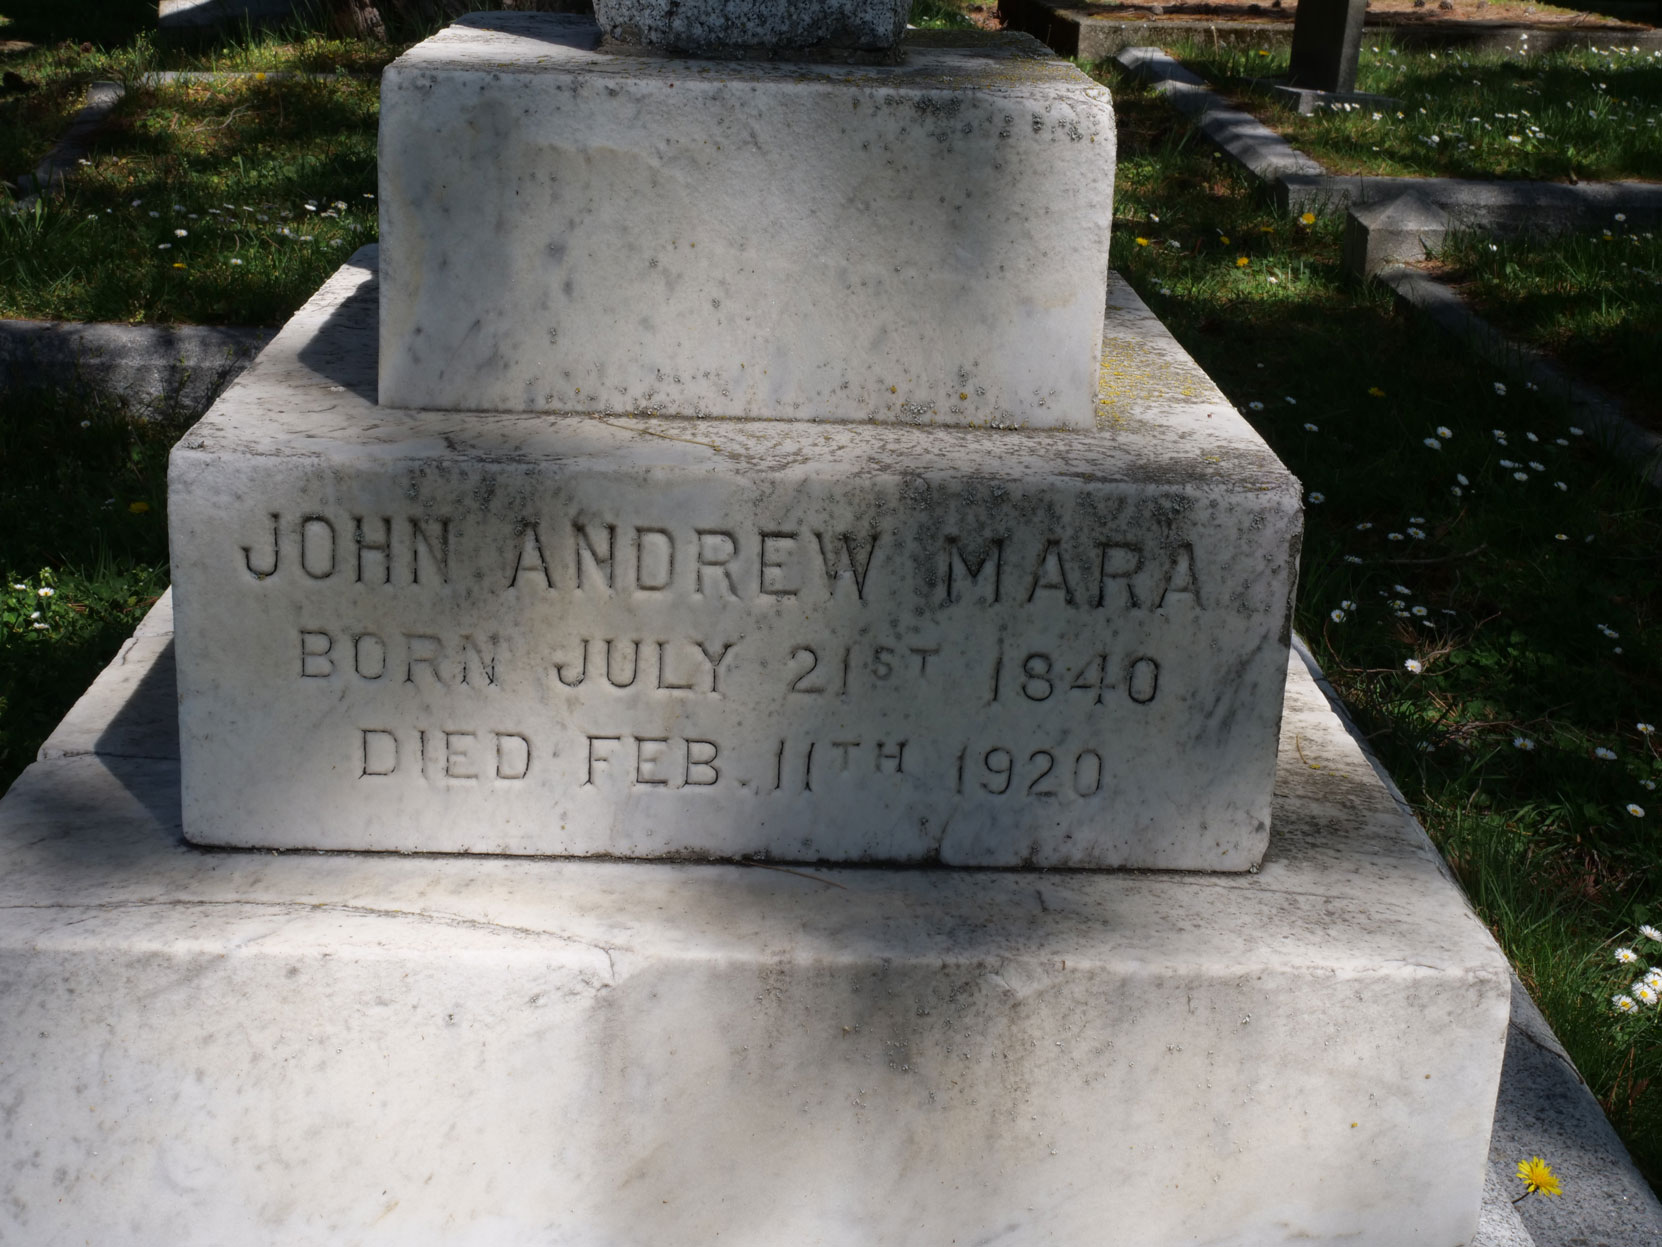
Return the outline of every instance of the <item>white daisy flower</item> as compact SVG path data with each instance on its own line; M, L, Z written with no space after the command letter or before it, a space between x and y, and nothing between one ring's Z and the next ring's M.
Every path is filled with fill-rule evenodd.
M1662 932L1650 925L1642 925L1639 929L1641 935L1654 942L1662 943Z
M1303 426L1304 430L1311 433L1319 432L1319 426L1314 423L1309 422L1305 422Z
M1631 989L1633 996L1643 1004L1654 1007L1657 1005L1659 997L1657 989L1651 987L1642 980L1634 983Z
M1346 612L1342 609L1336 609L1331 610L1329 616L1333 623L1342 623L1346 617Z
M1612 997L1612 1005L1621 1013L1634 1013L1637 1009L1637 1004L1632 998L1624 994L1620 994Z
M1505 396L1507 392L1505 384L1499 381L1493 383L1494 392L1498 396Z
M1644 808L1634 803L1630 803L1625 806L1627 812L1634 817L1642 817L1646 814Z
M1437 437L1427 437L1421 440L1426 447L1435 450L1442 450L1442 443Z
M1618 947L1614 953L1615 960L1621 964L1631 964L1635 963L1639 960L1638 955L1629 948L1623 947Z
M1312 504L1320 504L1326 502L1325 495L1319 492L1313 491L1307 497L1308 502Z
M1617 756L1614 751L1602 746L1595 748L1594 753L1595 757L1605 761L1615 760Z
M1531 738L1520 735L1514 737L1512 742L1514 747L1519 750L1526 752L1532 751L1536 748L1536 744Z
M1453 432L1448 426L1438 426L1435 431L1438 436L1446 440L1453 437Z
M1412 674L1419 674L1423 672L1423 665L1421 661L1415 658L1407 658L1404 663L1405 670Z

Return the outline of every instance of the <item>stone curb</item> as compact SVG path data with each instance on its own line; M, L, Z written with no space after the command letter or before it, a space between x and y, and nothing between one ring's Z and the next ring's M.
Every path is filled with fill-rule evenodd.
M1232 108L1194 72L1156 47L1123 48L1113 59L1169 100L1232 160L1268 186L1280 207L1289 212L1348 209L1354 205L1379 205L1413 194L1423 200L1427 218L1445 214L1449 226L1519 233L1526 229L1555 231L1607 222L1621 211L1631 224L1662 225L1662 185L1635 182L1585 183L1575 186L1535 182L1500 183L1457 179L1336 177L1245 111ZM1391 259L1414 258L1412 241L1438 233L1424 224L1400 231L1396 257L1367 239L1368 211L1348 225L1347 254L1365 271L1374 271L1406 301L1467 341L1479 356L1563 397L1581 419L1616 452L1636 463L1648 484L1662 488L1662 439L1631 422L1616 399L1593 386L1573 380L1531 348L1515 343L1470 311L1454 293L1422 273L1388 263Z
M113 109L126 94L129 84L110 81L97 81L88 85L85 104L72 120L69 129L33 173L21 176L15 184L19 198L14 211L29 211L40 194L61 194L65 178L85 155ZM137 85L152 86L189 82L246 79L271 80L307 79L320 81L347 78L367 79L378 75L329 74L297 71L155 71L136 78Z
M1662 1205L1643 1179L1578 1070L1514 972L1509 1032L1490 1150L1490 1162L1478 1232L1471 1247L1662 1247ZM1349 713L1303 638L1295 634L1291 646L1405 818L1419 826L1418 817ZM1556 1200L1534 1198L1512 1205L1519 1188L1514 1171L1517 1161L1537 1154L1547 1160L1563 1181L1566 1194ZM1454 875L1437 853L1438 866L1452 882Z
M1503 232L1555 232L1609 223L1618 211L1628 216L1628 225L1651 226L1662 224L1662 184L1632 181L1588 182L1575 185L1533 181L1490 181L1471 179L1331 175L1324 172L1280 175L1270 189L1279 208L1296 213L1311 210L1342 210L1353 205L1382 202L1413 191L1448 212L1457 226Z
M1226 155L1266 183L1279 208L1296 214L1308 210L1342 211L1353 204L1390 200L1413 190L1445 211L1458 226L1511 232L1527 229L1560 230L1608 222L1620 211L1635 225L1662 225L1662 184L1632 181L1595 182L1573 185L1528 181L1334 175L1246 111L1233 107L1197 75L1158 47L1125 47L1111 58L1191 117Z
M276 330L248 327L172 326L89 324L10 320L0 322L0 391L45 386L98 400L115 401L141 416L199 415L274 335Z
M1288 175L1319 179L1326 173L1319 163L1293 148L1288 142L1250 114L1229 105L1197 75L1157 47L1138 46L1122 49L1112 58L1127 71L1151 84L1151 89L1167 98L1179 111L1195 120L1197 127L1229 157L1259 179L1271 184Z
M32 173L21 176L17 184L20 200L16 210L28 210L37 194L61 191L64 177L86 153L91 142L125 92L123 85L113 82L94 82L88 86L85 105L78 111L64 135Z
M1642 479L1653 487L1662 488L1662 436L1636 425L1625 415L1620 401L1595 386L1573 379L1532 348L1511 340L1471 309L1457 293L1418 270L1400 265L1387 265L1374 275L1396 293L1397 297L1433 320L1439 327L1464 339L1477 356L1520 376L1568 403L1578 419L1612 450L1637 464Z
M1129 46L1164 43L1186 38L1209 41L1215 46L1283 46L1291 43L1293 21L1156 21L1103 16L1070 6L1065 0L999 0L999 13L1008 28L1035 35L1060 55L1091 61L1107 59ZM1385 35L1404 45L1463 47L1474 50L1512 49L1524 41L1534 50L1613 44L1662 49L1662 31L1636 26L1589 28L1544 26L1536 27L1451 22L1416 27L1368 25L1364 34Z

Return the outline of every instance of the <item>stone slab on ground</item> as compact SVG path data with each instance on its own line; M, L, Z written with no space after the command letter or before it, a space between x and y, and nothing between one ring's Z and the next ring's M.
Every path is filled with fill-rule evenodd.
M1105 319L1099 429L1031 431L583 416L516 416L401 410L374 405L376 287L368 248L334 277L173 453L169 491L181 687L187 833L201 843L317 848L1061 865L1247 870L1263 849L1301 519L1299 484L1122 282Z
M162 30L177 30L237 24L246 22L271 23L293 20L297 6L296 0L158 0L158 23Z
M1107 91L1024 35L912 32L903 65L863 66L703 60L594 51L599 28L577 17L486 13L465 18L396 61L383 76L379 195L383 268L380 398L383 405L457 410L622 412L965 425L1091 427L1112 192L1114 125Z
M44 386L124 406L141 414L195 414L204 411L230 380L239 374L276 332L262 327L163 326L0 320L0 389Z
M876 1247L977 1241L1144 1246L1341 1241L1375 1247L1474 1240L1508 1004L1506 964L1296 659L1289 674L1272 845L1257 875L795 868L199 850L181 840L177 768L154 746L92 727L106 749L34 764L0 805L0 1141L0 1236L42 1247L87 1241L151 1245L518 1243ZM153 721L169 693L160 677L105 691L106 714Z

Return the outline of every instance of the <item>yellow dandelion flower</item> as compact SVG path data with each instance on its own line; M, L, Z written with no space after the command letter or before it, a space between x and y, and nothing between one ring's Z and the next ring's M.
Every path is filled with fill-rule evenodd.
M1307 211L1299 217L1299 221L1306 226L1313 224L1316 219L1315 213Z
M1236 267L1240 268L1248 266L1250 262L1248 257L1244 256L1239 256L1236 261Z
M1377 398L1381 398L1385 396L1386 392L1380 387L1375 386L1369 388L1368 392L1370 396Z
M1135 239L1136 246L1149 246L1149 239L1140 236Z
M142 501L134 501L128 505L129 512L135 515L141 515L146 513L151 509L149 503Z
M1226 245L1230 243L1230 239L1228 236L1224 236L1220 235L1220 240L1222 244Z
M1544 1196L1553 1197L1561 1195L1560 1181L1545 1161L1538 1157L1533 1157L1526 1161L1518 1162L1516 1171L1518 1178L1526 1184L1526 1195L1538 1193Z

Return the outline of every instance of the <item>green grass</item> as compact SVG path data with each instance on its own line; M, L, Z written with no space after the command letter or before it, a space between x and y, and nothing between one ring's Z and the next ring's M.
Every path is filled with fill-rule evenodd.
M1662 405L1656 382L1656 360L1662 356L1662 242L1653 231L1631 231L1625 222L1613 219L1604 231L1553 238L1504 239L1472 234L1454 235L1436 256L1478 311L1512 336L1552 355L1574 372L1625 399L1634 417L1662 432Z
M1397 98L1399 105L1321 111L1307 118L1267 94L1267 80L1286 77L1288 49L1216 49L1200 44L1174 46L1173 53L1210 81L1230 92L1297 147L1335 172L1386 175L1561 180L1662 179L1662 51L1567 49L1539 54L1403 48L1371 35L1361 50L1357 88Z
M0 392L0 500L0 594L0 793L32 759L42 740L110 658L168 583L166 532L165 466L168 451L183 429L182 422L129 420L113 408L74 403L47 392Z
M1372 287L1358 287L1341 276L1339 221L1282 217L1159 100L1123 80L1113 82L1121 129L1113 261L1306 485L1309 502L1296 622L1554 1025L1653 1184L1662 1179L1662 1027L1651 1012L1636 1022L1616 1017L1609 997L1631 978L1610 960L1616 940L1641 946L1638 923L1662 924L1662 783L1657 741L1636 724L1662 724L1662 650L1653 638L1662 598L1655 560L1662 543L1662 501L1577 429L1555 401L1483 365Z
M122 101L111 126L62 197L40 201L31 213L0 215L0 316L95 321L278 324L296 309L353 248L376 237L375 188L376 84L342 77L323 81L304 79L227 80L135 89Z

